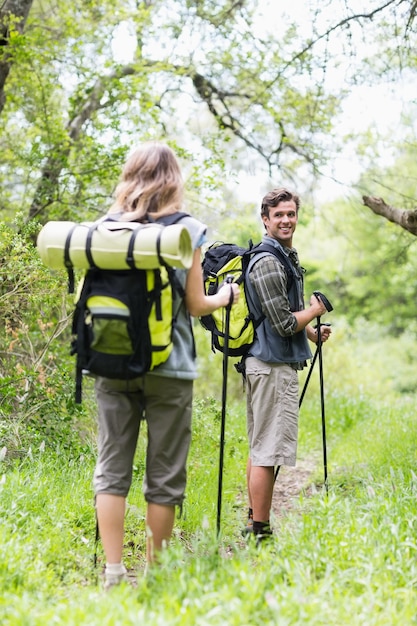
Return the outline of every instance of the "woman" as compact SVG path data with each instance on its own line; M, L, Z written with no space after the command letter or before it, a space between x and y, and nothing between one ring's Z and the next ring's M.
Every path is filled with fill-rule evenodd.
M186 481L186 462L190 443L193 382L197 375L193 339L189 316L199 317L229 304L231 297L235 303L240 295L237 284L225 285L213 296L205 296L201 267L201 246L205 240L206 226L191 216L184 216L180 223L189 230L194 250L191 270L176 270L185 288L185 300L174 302L179 311L173 338L174 348L167 361L145 376L131 381L97 378L95 384L98 407L98 459L94 475L94 485L98 523L106 559L105 589L126 580L126 569L122 563L125 505L132 478L132 469L141 420L146 419L148 433L144 493L147 504L146 522L147 532L147 562L151 563L172 534L176 507L183 504ZM172 150L161 142L145 143L131 154L124 165L120 182L116 189L115 202L108 212L122 220L145 222L148 214L154 221L180 210L183 197L183 183L180 167Z

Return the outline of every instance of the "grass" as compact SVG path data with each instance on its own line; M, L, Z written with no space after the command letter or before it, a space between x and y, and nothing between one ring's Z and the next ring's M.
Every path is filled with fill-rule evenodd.
M339 349L324 354L329 485L328 496L322 487L321 424L317 376L313 377L301 410L299 458L317 458L316 487L311 494L302 493L291 510L274 520L276 539L271 546L258 551L240 537L246 506L244 470L247 452L243 398L232 395L227 410L222 511L220 538L216 537L216 520L221 409L219 401L199 392L195 405L194 426L186 504L182 516L176 523L174 539L162 557L161 565L143 576L144 512L141 484L143 469L143 432L135 464L135 482L130 495L126 524L125 558L128 566L137 569L137 587L123 586L105 595L96 579L104 560L99 546L97 570L92 567L95 523L91 482L95 456L94 444L85 445L80 453L46 443L15 460L5 458L0 464L0 622L2 626L31 625L134 625L141 624L182 626L275 624L285 625L384 626L417 624L417 522L415 454L417 435L414 397L399 393L395 380L389 389L370 362L363 362L363 352L351 350L340 356ZM361 365L360 389L354 385L357 358Z

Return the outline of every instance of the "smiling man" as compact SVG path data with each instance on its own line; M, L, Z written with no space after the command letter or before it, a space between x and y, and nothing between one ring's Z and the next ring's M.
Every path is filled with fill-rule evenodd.
M263 242L278 248L290 261L291 277L283 265L274 255L267 252L255 255L249 264L246 278L248 305L256 319L264 315L264 320L257 328L256 337L245 361L247 408L247 428L250 452L247 467L247 480L249 504L249 518L245 533L253 533L258 543L271 537L270 516L274 483L274 467L283 465L294 466L296 462L299 402L298 397L298 371L303 369L312 356L308 339L317 344L317 332L311 325L312 321L326 312L326 307L320 299L312 294L309 308L304 308L303 283L303 269L300 264L297 252L292 246L294 233L297 225L300 200L296 194L283 187L271 191L262 199L261 216L265 229ZM327 341L331 331L329 326L321 326L321 342Z

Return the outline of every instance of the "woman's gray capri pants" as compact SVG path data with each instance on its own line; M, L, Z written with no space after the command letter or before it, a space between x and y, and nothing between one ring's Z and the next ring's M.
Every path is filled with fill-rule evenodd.
M95 494L104 493L127 496L131 485L133 463L142 419L146 421L148 438L144 482L144 495L147 502L165 505L182 505L186 483L186 465L191 437L191 426L193 381L149 375L129 381L121 380L114 380L98 377L95 382L96 395L98 406L98 458L93 481Z

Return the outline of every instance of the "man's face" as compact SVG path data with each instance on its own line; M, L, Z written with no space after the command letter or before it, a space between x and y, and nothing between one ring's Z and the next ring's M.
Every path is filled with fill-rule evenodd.
M284 246L288 247L292 247L292 240L294 231L295 231L298 218L296 205L294 201L290 200L291 201L282 201L275 207L269 207L269 216L262 216L263 221L266 228L267 235L275 239Z

